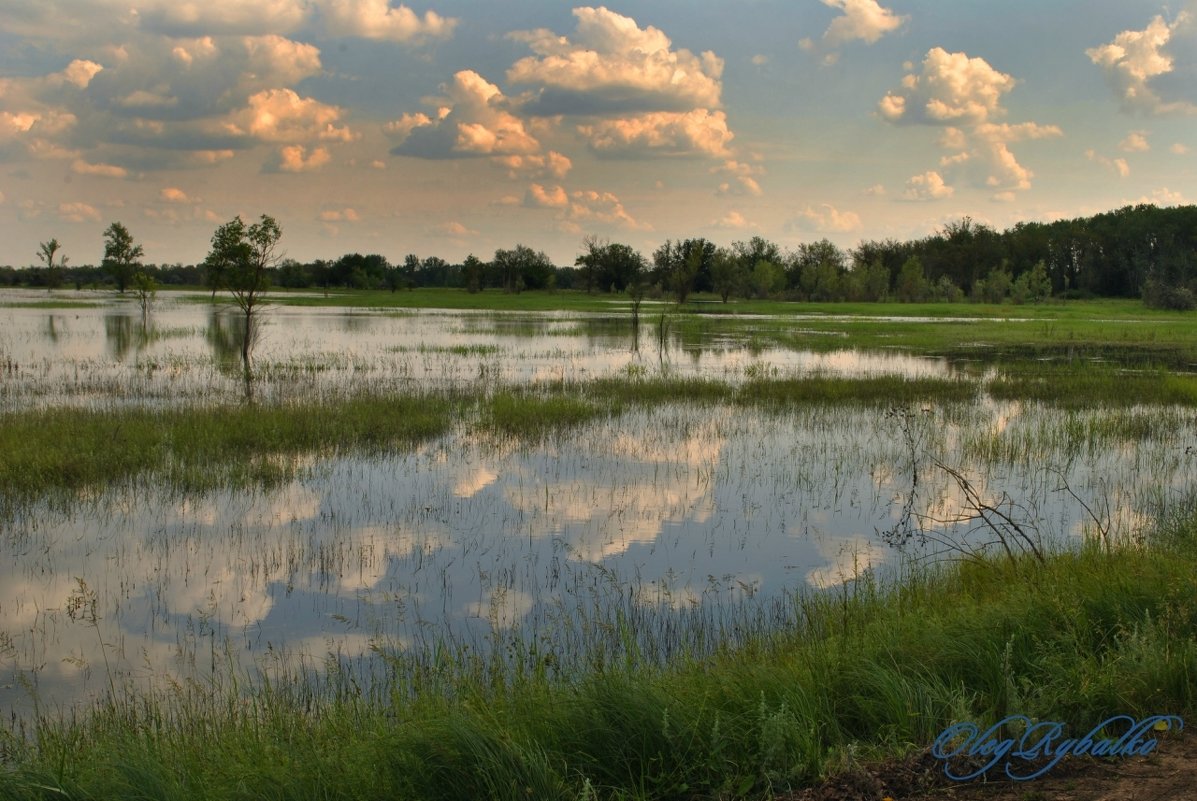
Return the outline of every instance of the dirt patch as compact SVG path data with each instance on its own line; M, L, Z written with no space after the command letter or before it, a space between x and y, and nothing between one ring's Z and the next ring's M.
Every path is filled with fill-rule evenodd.
M1147 801L1162 799L1197 799L1197 735L1164 737L1150 756L1112 759L1069 757L1040 778L1026 781L1007 780L999 767L991 771L992 776L968 782L954 782L945 777L942 763L926 751L902 761L867 767L832 779L822 785L781 797L780 801L950 801Z

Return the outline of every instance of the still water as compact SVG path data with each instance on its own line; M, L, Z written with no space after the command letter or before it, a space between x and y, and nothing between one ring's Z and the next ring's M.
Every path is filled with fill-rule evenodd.
M449 434L409 451L371 459L342 455L307 458L303 477L277 489L181 495L143 481L77 499L21 506L0 523L0 707L21 715L81 705L117 687L157 687L279 667L317 674L333 662L370 675L387 654L492 647L499 637L520 635L555 650L558 670L584 659L595 632L614 619L635 621L635 637L660 658L711 633L733 638L739 623L772 615L784 621L793 592L833 590L868 570L895 569L905 557L882 536L909 506L927 539L904 554L956 557L988 537L956 485L930 459L956 466L985 501L1011 512L1036 538L1074 542L1100 528L1112 536L1134 536L1159 499L1186 488L1195 465L1185 446L1197 433L1191 414L1172 409L1136 409L1132 414L1167 418L1166 435L1084 442L1071 435L1103 411L1079 413L983 399L974 404L913 410L904 418L869 409L808 408L780 414L727 406L666 405L594 422L536 443L480 433L464 422ZM273 308L255 352L265 394L282 397L421 386L495 385L663 370L737 381L750 374L951 375L948 364L909 355L758 348L745 328L705 336L643 334L637 348L624 320L604 315L408 313ZM87 308L0 308L3 410L57 406L236 402L241 392L233 316L203 304L161 301L148 321L130 304L101 297ZM910 495L913 469L921 471L918 493ZM1071 495L1098 512L1096 521Z

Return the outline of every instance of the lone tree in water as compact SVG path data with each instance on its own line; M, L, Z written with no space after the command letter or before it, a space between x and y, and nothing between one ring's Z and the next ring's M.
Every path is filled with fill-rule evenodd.
M61 245L55 237L46 242L39 243L38 258L45 263L47 270L46 282L49 289L56 289L62 284L62 271L67 262L67 257L58 255L61 249Z
M244 338L241 351L243 365L249 369L249 355L254 334L254 316L270 284L270 271L281 259L283 255L276 250L282 231L273 217L262 215L259 222L246 226L239 216L219 227L212 237L210 251L204 263L210 275L220 275L220 285L228 290L244 315Z
M120 222L113 222L104 232L105 245L102 266L113 276L119 292L123 294L133 281L139 266L138 261L143 255L142 245L135 244L132 236L128 229Z

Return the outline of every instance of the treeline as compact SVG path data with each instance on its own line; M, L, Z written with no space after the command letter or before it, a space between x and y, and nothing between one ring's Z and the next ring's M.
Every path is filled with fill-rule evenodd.
M714 292L726 300L735 297L778 298L804 301L959 300L1032 302L1050 297L1142 297L1149 305L1190 309L1197 305L1197 205L1165 208L1141 204L1090 217L1046 223L1020 223L1002 233L966 217L921 240L868 240L847 251L824 239L787 250L760 236L721 247L703 237L665 242L647 257L627 245L588 237L572 266L555 265L544 253L523 245L496 251L488 262L471 255L459 264L413 254L395 265L379 254L347 254L334 261L283 261L273 270L272 283L282 287L316 289L352 288L401 290L418 287L457 287L472 290L579 289L594 292L630 292L639 296L669 295L683 301L694 292ZM107 286L116 280L104 267L64 265L54 269L0 267L0 286ZM160 285L208 285L216 279L201 265L173 264L142 267Z

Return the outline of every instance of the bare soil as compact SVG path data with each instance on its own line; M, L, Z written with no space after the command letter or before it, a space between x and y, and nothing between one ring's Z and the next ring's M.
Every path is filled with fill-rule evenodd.
M834 778L819 786L782 797L781 801L1170 801L1197 801L1197 735L1164 737L1150 756L1114 759L1083 757L1066 759L1040 778L1026 781L1011 781L997 767L990 771L990 776L969 782L955 782L945 777L942 763L926 751L902 761L865 767Z

